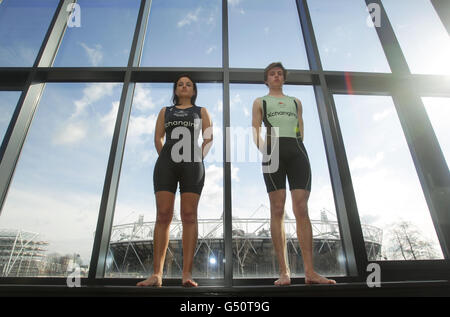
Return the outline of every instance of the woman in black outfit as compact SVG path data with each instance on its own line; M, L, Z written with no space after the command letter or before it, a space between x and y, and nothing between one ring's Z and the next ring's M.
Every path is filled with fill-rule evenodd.
M170 224L173 216L175 194L178 183L180 184L181 202L180 210L183 229L182 239L183 257L182 285L188 287L197 287L198 285L192 278L192 270L194 254L198 235L197 208L204 182L205 172L203 160L212 144L212 123L208 111L203 107L196 106L197 88L195 83L189 75L183 74L178 77L174 83L173 90L173 106L162 108L157 119L155 131L155 146L159 156L155 165L153 177L157 208L157 214L154 235L154 272L148 279L137 284L139 286L161 286L165 257L168 245ZM198 146L198 137L201 131L203 138L202 146Z

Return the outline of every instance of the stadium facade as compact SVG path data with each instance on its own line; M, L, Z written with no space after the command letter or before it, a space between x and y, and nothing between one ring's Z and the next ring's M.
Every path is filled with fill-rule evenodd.
M233 270L235 278L254 278L275 276L278 271L278 266L273 248L270 232L270 219L260 218L233 218L232 242L233 250ZM145 222L142 215L137 222L113 226L108 256L105 277L144 277L153 271L153 235L155 222ZM313 242L315 267L318 272L336 276L342 276L346 274L346 264L337 221L329 221L324 210L320 220L311 220L313 231ZM199 237L195 254L193 275L202 278L222 278L224 267L223 219L200 219L198 224L199 232ZM164 272L167 277L180 277L182 270L182 220L174 219L171 225L169 246L165 263ZM301 256L301 251L297 240L295 219L285 219L288 258L292 275L300 277L303 273L303 262ZM381 257L382 235L382 230L373 226L362 225L366 241L366 248L370 260L377 260Z

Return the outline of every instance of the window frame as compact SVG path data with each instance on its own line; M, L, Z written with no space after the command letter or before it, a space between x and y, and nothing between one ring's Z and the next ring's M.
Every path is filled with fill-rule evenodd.
M445 279L448 275L450 260L450 229L448 225L448 207L450 203L450 175L442 152L435 151L439 146L420 96L450 96L449 76L411 74L382 4L381 0L365 0L366 4L373 3L380 4L383 26L376 29L392 73L327 72L323 70L306 0L291 0L296 2L308 59L310 70L290 70L289 84L313 86L316 98L341 235L346 256L348 277L336 277L337 282L365 282L369 273L367 269L368 262L347 159L332 94L367 94L392 96L417 171L444 256L444 260L402 261L374 261L380 265L384 281ZM0 149L0 209L3 205L17 162L41 94L47 82L122 82L123 86L104 184L88 278L81 279L83 285L135 285L136 279L104 278L104 271L114 213L114 208L132 101L135 84L139 82L172 82L179 72L188 72L199 82L220 82L223 86L223 130L230 126L230 83L262 83L263 69L229 68L228 35L228 0L222 0L222 68L169 68L139 67L140 58L151 6L151 0L141 0L138 17L127 67L52 68L52 64L63 36L69 14L65 9L73 0L60 0L59 4L35 61L33 67L0 67L0 90L22 90L16 109ZM226 160L230 143L223 132L224 210L223 225L224 231L225 263L223 279L197 279L201 285L214 286L271 285L274 279L233 279L232 243L231 163ZM66 285L66 278L0 277L1 284ZM420 132L412 129L419 118L424 125ZM168 279L166 285L179 285L179 279ZM295 277L292 283L302 283L304 279ZM429 153L435 153L432 162L428 161ZM439 16L443 16L442 8L436 7Z

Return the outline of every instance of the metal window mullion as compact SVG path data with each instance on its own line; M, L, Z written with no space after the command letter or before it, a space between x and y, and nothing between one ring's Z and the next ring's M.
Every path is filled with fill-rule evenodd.
M233 285L233 262L232 239L232 208L231 185L231 163L229 158L230 156L230 139L227 133L228 133L230 125L230 82L228 30L228 9L227 0L222 0L222 52L223 74L223 156L224 192L223 221L225 262L224 269L224 282L225 286L230 287Z
M381 0L365 0L367 5L374 3L379 5L381 12L381 26L376 28L377 33L389 64L395 76L404 76L406 80L398 80L392 88L392 98L414 163L437 235L445 258L450 259L450 217L447 209L450 204L450 180L448 168L436 137L417 89L407 63Z
M54 61L65 32L67 28L67 22L71 13L71 12L66 10L69 4L74 4L78 1L74 0L61 0L50 27L45 39L36 59L34 67L49 67L53 66Z
M449 35L450 33L450 1L446 0L431 0L431 2L441 21L445 27Z
M414 93L412 87L398 82L393 91L392 96L394 103L409 149L424 195L435 230L445 259L450 259L450 214L448 211L450 204L450 175L448 166L420 96Z
M342 242L346 259L347 273L352 276L357 276L361 279L364 272L367 261L364 241L349 169L341 133L339 126L333 98L327 84L325 75L323 70L318 47L308 5L306 0L296 0L306 50L310 67L312 71L317 72L318 76L318 84L313 85L315 94L319 118L321 124L322 132L327 158L336 209Z
M0 215L5 202L9 187L11 182L29 129L42 93L45 85L41 83L37 84L31 84L31 79L35 72L30 72L27 88L22 93L7 132L9 132L2 143L3 151L0 163Z
M367 6L375 4L379 6L380 12L380 26L375 28L384 52L392 73L397 74L410 74L409 68L398 41L392 26L389 20L386 12L381 0L365 0Z
M131 82L133 66L138 66L142 52L148 18L150 12L151 0L141 0L141 3L132 44L126 73L122 90L110 152L104 184L96 230L90 264L88 280L88 284L95 284L97 279L104 278L105 269L111 234L120 176L121 169L125 147L128 126L130 117L135 86L135 82Z
M4 204L8 190L28 132L37 107L45 86L45 84L37 80L37 65L51 66L52 63L67 25L66 21L69 15L63 8L74 0L62 0L58 5L40 49L35 60L34 66L30 70L27 80L7 130L1 146L0 153L0 215Z

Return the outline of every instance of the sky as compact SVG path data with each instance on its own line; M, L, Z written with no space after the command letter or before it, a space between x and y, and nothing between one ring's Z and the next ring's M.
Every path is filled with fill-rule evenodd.
M26 230L40 233L42 239L50 242L48 253L79 253L86 265L90 258L109 152L122 86L117 83L48 83L45 89L27 137L0 219L0 227ZM429 240L436 242L436 237L413 163L391 99L387 96L340 96L334 96L362 223L386 230L392 222L406 219L419 226ZM141 62L141 66L182 67L222 67L221 0L193 1L153 0ZM263 68L271 61L282 61L287 69L309 69L294 1L229 0L229 27L230 67ZM136 85L115 210L114 225L134 222L143 214L145 221L154 221L155 211L152 178L157 154L153 144L155 118L162 107L170 105L171 83L141 83ZM111 1L115 4L106 6L104 1L80 1L80 26L67 29L55 60L54 67L95 67L126 66L140 1ZM316 1L308 1L324 69L371 72L391 72L374 29L367 25L368 13L363 0ZM426 0L393 1L383 0L412 73L449 74L450 39L432 7ZM0 67L32 66L58 1L45 0L32 2L4 0L0 5ZM284 93L302 100L305 125L305 144L312 166L312 191L309 203L310 218L319 220L321 211L325 209L330 220L337 218L314 93L310 86L285 85ZM199 219L219 219L223 211L222 123L223 101L221 83L199 84L197 104L208 109L214 123L214 144L205 160L206 174L205 185L199 207ZM266 218L270 216L269 203L258 161L246 162L237 156L232 162L232 211L235 218ZM253 85L231 84L230 91L231 125L235 131L249 132L253 100L268 93L267 88L262 83ZM448 163L450 155L448 125L450 98L423 97L423 101ZM0 91L0 139L4 135L20 93ZM232 145L238 147L244 139L250 154L252 145L249 133L245 138L232 140ZM286 216L293 218L291 200L286 200ZM175 206L175 216L179 217L179 194ZM99 19L103 15L109 19Z

